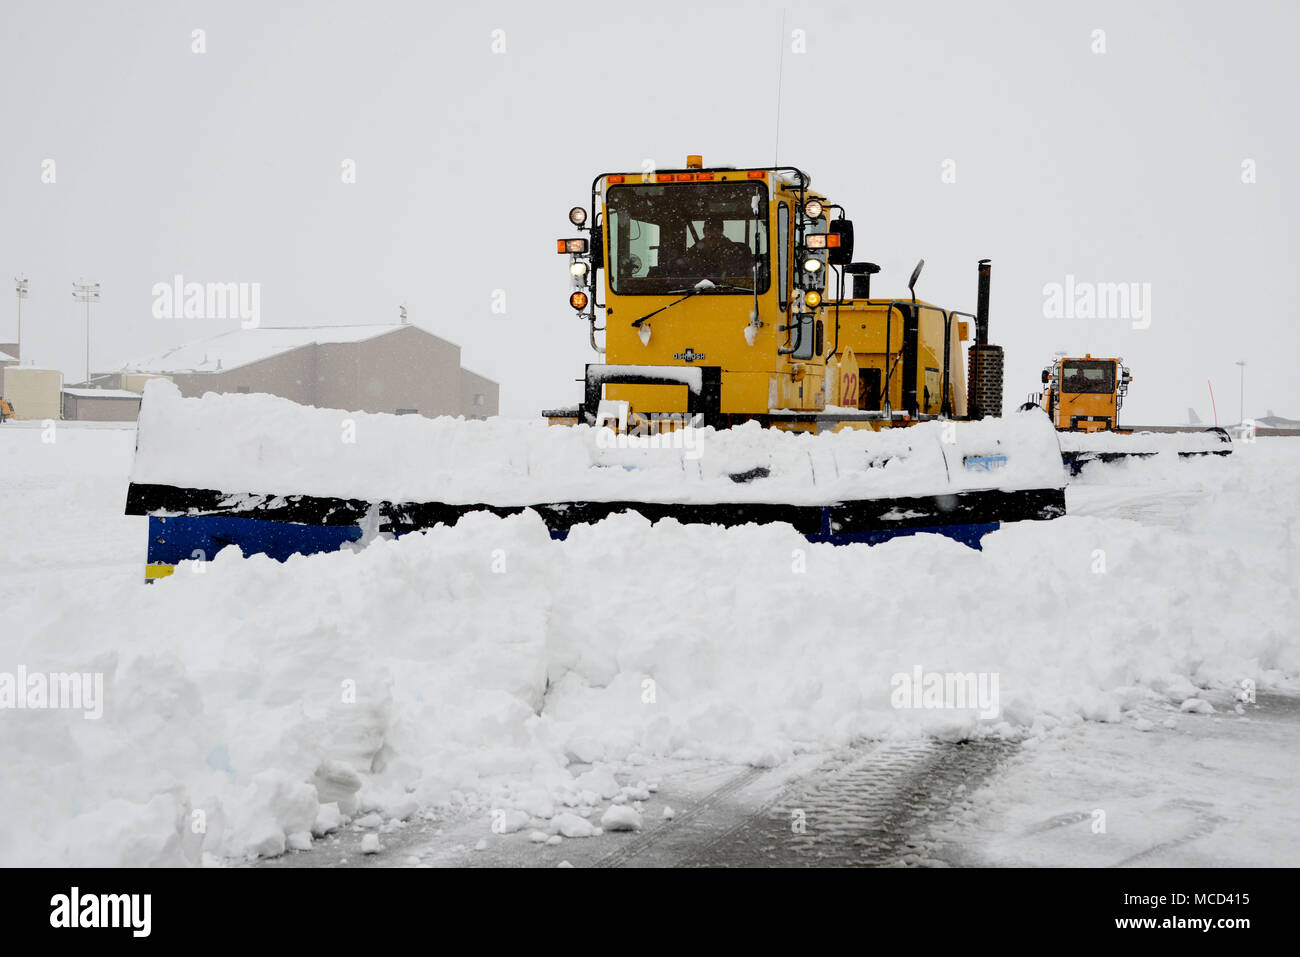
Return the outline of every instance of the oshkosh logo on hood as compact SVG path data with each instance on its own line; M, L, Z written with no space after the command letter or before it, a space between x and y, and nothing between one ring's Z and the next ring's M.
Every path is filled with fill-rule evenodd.
M673 355L673 358L690 363L697 359L703 361L706 357L704 353L697 353L689 347L684 351Z

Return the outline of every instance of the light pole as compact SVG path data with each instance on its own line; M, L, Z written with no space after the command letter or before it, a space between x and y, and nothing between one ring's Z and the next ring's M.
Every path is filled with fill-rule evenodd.
M1240 384L1239 407L1239 424L1244 424L1244 373L1246 365L1246 361L1242 360L1234 363L1240 367Z
M86 368L85 383L86 387L90 388L90 303L100 301L100 283L82 283L73 283L74 288L73 295L76 300L86 303Z
M17 358L21 361L22 357L21 338L21 319L22 301L28 297L28 279L21 277L15 277L17 298L18 302L18 322L16 344L18 354Z

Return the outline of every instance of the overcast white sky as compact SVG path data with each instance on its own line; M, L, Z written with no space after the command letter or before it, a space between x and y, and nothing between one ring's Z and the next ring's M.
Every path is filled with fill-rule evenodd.
M703 153L706 164L765 165L773 160L778 58L785 49L779 161L800 166L856 220L858 257L882 264L873 292L900 293L917 258L928 260L918 294L934 302L973 311L976 259L993 258L992 339L1007 347L1008 409L1037 386L1039 371L1056 349L1124 356L1136 376L1126 410L1129 423L1183 422L1188 405L1209 420L1212 379L1221 422L1238 419L1238 358L1247 360L1246 415L1300 415L1296 281L1300 4L1278 2L956 3L581 3L179 2L97 3L6 0L0 8L0 270L0 341L11 339L16 316L11 276L26 274L32 289L24 308L25 357L82 377L84 317L70 290L80 276L102 283L103 299L92 315L92 364L97 371L238 325L236 321L153 318L151 286L178 273L195 282L260 282L264 326L392 322L405 301L412 319L463 347L463 364L502 382L502 412L518 416L577 401L582 365L594 358L567 302L568 274L551 244L599 171L681 165L687 153ZM1045 319L1043 287L1070 274L1081 281L1151 283L1151 322ZM356 161L357 183L340 182L343 160ZM192 53L192 30L206 30L206 53ZM495 289L506 291L506 315L490 311ZM1258 182L1242 183L1242 161L1254 160ZM45 159L55 160L56 183L40 181ZM790 51L793 30L802 30L807 53ZM506 52L492 53L493 30L504 30ZM955 162L956 183L941 181L944 160ZM1105 30L1105 54L1093 53L1094 30Z

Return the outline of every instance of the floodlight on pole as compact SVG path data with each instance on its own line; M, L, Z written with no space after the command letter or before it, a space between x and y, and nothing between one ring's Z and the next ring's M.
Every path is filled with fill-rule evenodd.
M85 382L86 386L90 387L90 303L100 301L100 283L73 283L73 294L74 298L86 304L86 369Z
M18 321L16 343L18 354L17 358L22 360L21 331L21 325L22 303L24 299L28 298L28 280L24 277L15 277L16 289L18 305L17 319Z
M1244 375L1246 364L1246 360L1240 360L1235 363L1240 369L1239 421L1239 424L1244 424Z

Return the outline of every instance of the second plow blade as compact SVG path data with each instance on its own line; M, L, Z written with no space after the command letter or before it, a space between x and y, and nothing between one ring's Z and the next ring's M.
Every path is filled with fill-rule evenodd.
M1105 431L1088 433L1082 432L1061 432L1059 439L1063 461L1071 476L1078 476L1087 464L1097 462L1107 463L1128 461L1159 455L1176 455L1184 458L1209 455L1227 456L1233 452L1233 440L1224 428L1215 427L1197 431L1120 433Z

